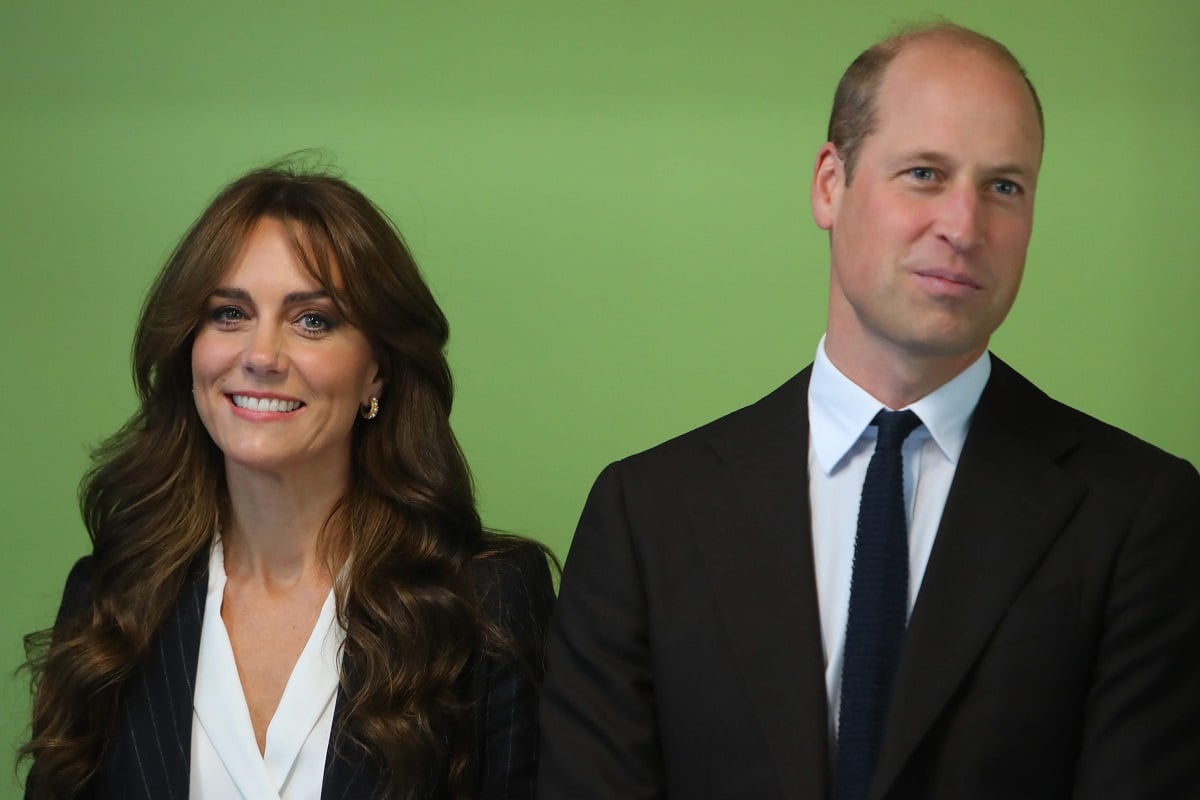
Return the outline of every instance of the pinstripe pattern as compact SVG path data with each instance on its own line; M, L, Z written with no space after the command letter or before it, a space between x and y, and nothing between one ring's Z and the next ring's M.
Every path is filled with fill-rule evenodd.
M179 601L169 614L151 645L148 661L127 681L118 710L117 732L101 764L95 787L95 798L159 798L163 800L182 800L187 797L192 723L192 694L198 661L199 641L207 581L206 563L198 559L185 582Z
M517 642L525 643L536 656L529 665L493 659L481 659L475 671L473 692L478 701L475 717L477 734L476 781L480 798L491 800L520 800L533 797L539 746L537 703L543 665L542 654L548 621L553 601L553 591L544 557L540 551L529 548L480 565L476 580L483 587L481 601L487 614L512 634Z
M207 559L196 560L178 600L152 643L147 661L126 683L106 751L92 788L78 798L137 800L184 800L188 795L193 697L207 584ZM549 573L540 551L530 548L479 564L476 575L485 612L509 629L517 642L527 644L537 657L529 667L489 657L479 658L471 674L475 711L472 730L476 732L476 755L469 778L480 800L519 800L532 797L539 745L536 718L537 687L541 674L541 649L554 597ZM339 688L322 792L322 800L371 800L380 784L379 771L367 754L340 736L346 697ZM74 610L83 605L90 582L90 556L73 568L63 605ZM445 789L439 786L429 796L442 797ZM346 665L352 681L353 665Z

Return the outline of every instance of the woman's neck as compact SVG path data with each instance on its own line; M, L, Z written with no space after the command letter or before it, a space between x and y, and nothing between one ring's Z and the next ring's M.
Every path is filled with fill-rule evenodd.
M315 580L323 583L331 581L331 575L318 550L318 538L335 505L345 493L349 480L330 480L327 473L319 480L304 480L303 476L268 474L227 467L227 483L230 501L228 519L222 520L222 535L226 571L231 579L261 581L268 585L283 586Z

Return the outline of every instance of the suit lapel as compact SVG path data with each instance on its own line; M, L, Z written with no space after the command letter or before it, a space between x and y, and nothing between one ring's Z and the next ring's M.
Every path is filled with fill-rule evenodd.
M872 797L882 797L974 664L1015 596L1028 580L1083 497L1084 488L1054 465L1057 457L1075 444L1075 433L1051 422L1052 402L1004 364L993 357L993 373L975 411L910 622L894 688Z
M103 782L116 789L104 796L139 797L156 800L175 798L185 800L189 794L190 746L192 727L192 701L198 662L199 641L207 588L206 554L192 564L179 598L152 641L147 659L134 678L126 687L114 739L114 756L108 763Z
M739 670L762 726L786 797L824 796L828 779L828 737L824 663L813 562L807 482L807 402L808 370L743 414L739 427L710 442L724 465L714 479L692 486L688 496L690 515L724 626L732 644Z
M344 736L347 697L343 686L337 690L333 726L327 751L321 796L322 800L371 800L380 781L377 766L359 746ZM343 672L349 668L344 666Z
M190 762L194 691L208 579L207 550L192 567L179 598L152 643L146 663L126 691L117 737L118 745L103 782L107 789L100 796L143 798L147 800L187 800L190 787ZM322 800L371 800L378 782L378 772L360 748L344 739L335 747L344 718L345 692L339 687L322 791Z

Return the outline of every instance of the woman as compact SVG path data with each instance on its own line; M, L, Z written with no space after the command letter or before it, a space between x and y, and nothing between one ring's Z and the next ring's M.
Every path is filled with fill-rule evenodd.
M27 798L74 797L486 798L531 796L537 749L535 694L544 630L553 596L544 554L535 544L482 531L466 466L448 423L453 387L445 355L448 325L391 222L359 192L338 178L278 168L253 171L223 190L184 237L150 290L136 335L133 355L140 410L97 454L80 492L83 516L95 549L72 569L55 627L30 640L35 689Z

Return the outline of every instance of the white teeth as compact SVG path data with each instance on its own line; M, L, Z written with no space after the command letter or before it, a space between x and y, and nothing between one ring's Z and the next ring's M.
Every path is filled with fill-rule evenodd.
M253 411L266 412L290 412L299 408L303 404L298 401L284 401L277 398L257 398L237 394L231 395L233 403L238 407Z

